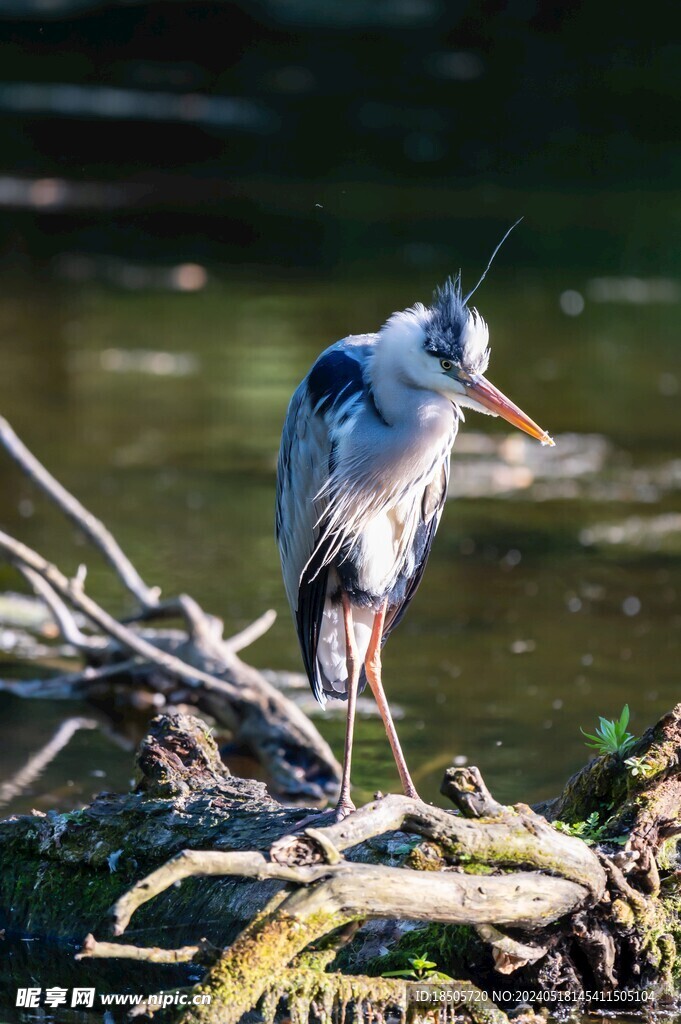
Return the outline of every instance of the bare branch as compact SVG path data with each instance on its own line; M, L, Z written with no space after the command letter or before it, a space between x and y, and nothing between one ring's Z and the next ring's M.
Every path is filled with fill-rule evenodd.
M62 723L49 742L30 758L26 765L9 780L0 785L0 806L7 804L23 792L42 772L46 767L70 741L74 734L81 729L97 729L97 721L79 717L68 719Z
M132 945L98 941L91 933L85 937L81 951L74 956L76 960L91 958L114 958L156 963L163 963L212 962L222 951L203 938L197 945L186 946L176 949L166 949L155 947L139 947Z
M238 633L227 639L222 637L223 624L220 619L205 612L192 597L186 594L182 594L177 597L161 602L155 607L146 608L121 620L126 624L165 618L183 617L188 625L193 639L224 661L254 642L268 631L276 619L276 612L270 609Z
M495 967L500 974L509 974L529 963L533 963L545 956L548 951L547 947L527 945L505 935L492 925L485 924L475 926L476 931L482 940L491 946Z
M81 571L71 580L35 552L3 532L0 547L18 567L38 573L52 591L130 653L161 669L156 675L182 680L196 692L192 699L251 748L268 772L272 784L278 791L297 796L307 795L318 800L332 794L338 784L341 769L329 746L304 713L255 670L241 661L235 652L260 634L272 617L267 615L229 642L223 639L223 623L218 617L207 614L190 595L182 594L170 601L159 602L159 591L146 585L107 529L56 481L24 445L6 421L0 417L0 442L26 474L77 524L105 556L127 588L138 600L142 609L132 621L175 615L183 618L190 638L180 638L187 661L164 649L163 641L148 643L147 638L113 618L84 592L84 576ZM56 606L55 597L45 588L43 595L65 629L84 652L86 643L66 620L66 614ZM159 689L166 684L161 677Z
M234 875L260 879L277 879L307 887L292 894L281 907L291 914L306 917L318 911L348 914L349 918L370 917L393 917L425 921L434 920L450 923L470 923L535 924L552 920L585 902L589 894L588 889L564 878L552 878L535 872L519 872L506 876L482 876L443 872L429 872L344 861L332 864L295 867L267 860L258 852L226 852L185 850L138 883L116 902L111 912L114 934L122 935L136 909L170 887L187 878L208 875Z
M23 471L78 527L107 560L130 593L136 598L144 612L156 612L159 607L160 587L150 587L145 583L112 534L97 517L91 513L61 484L57 481L24 444L7 421L0 416L0 442ZM217 619L204 613L196 601L187 595L181 595L166 604L165 610L184 617L193 638L203 642L215 644ZM221 642L221 632L217 637Z
M43 577L57 593L68 601L125 648L162 668L172 676L182 679L191 686L203 685L207 689L224 693L228 698L236 699L238 689L232 684L191 666L180 659L153 646L116 620L91 598L86 595L79 580L70 580L56 567L30 548L0 530L0 550L4 550L15 564L27 566Z
M111 565L127 589L133 594L143 607L157 605L160 591L146 585L113 536L99 519L92 514L56 480L23 443L6 420L0 416L0 442L26 475L68 516L100 551Z
M124 932L134 912L142 905L179 882L189 877L234 875L260 879L275 879L307 885L326 876L329 870L323 866L297 868L270 862L260 852L228 852L184 850L136 884L116 902L111 912L114 924L113 931L116 936Z
M103 638L95 637L88 637L79 627L72 612L46 580L38 572L20 563L17 567L36 593L46 604L64 640L81 652L90 652L96 649L102 649L107 643Z
M248 647L267 632L275 622L277 614L273 609L269 609L245 628L224 641L225 645L230 652L236 653Z
M87 667L78 672L53 676L44 679L26 680L10 680L0 679L0 692L8 692L23 698L36 699L72 699L92 684L107 678L126 675L140 668L141 662L137 659L129 659L98 667Z
M249 744L269 772L274 785L288 793L314 792L317 798L327 794L340 775L340 768L330 748L301 709L282 695L255 670L241 661L236 654L226 654L224 642L215 640L209 649L192 649L198 664L215 662L227 675L219 676L186 662L153 644L114 618L85 593L80 581L67 578L59 569L33 550L4 532L0 532L0 547L14 564L27 566L43 577L58 594L129 652L156 666L169 677L180 679L197 691L210 712L239 732L239 737ZM321 783L300 769L303 760L309 773L312 757L317 762ZM282 749L287 751L282 759Z

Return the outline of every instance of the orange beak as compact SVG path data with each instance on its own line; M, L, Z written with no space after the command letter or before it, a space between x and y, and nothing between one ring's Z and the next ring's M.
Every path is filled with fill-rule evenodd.
M540 441L544 445L554 446L555 443L548 433L542 429L520 409L482 375L472 376L467 380L462 382L469 397L496 415L500 416L513 425Z

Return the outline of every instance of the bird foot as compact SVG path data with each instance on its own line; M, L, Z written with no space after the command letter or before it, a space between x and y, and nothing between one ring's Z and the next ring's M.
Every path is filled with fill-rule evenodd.
M350 814L356 810L354 803L349 799L341 799L335 807L324 811L308 815L300 821L296 823L295 829L296 833L309 827L315 827L328 825L340 822Z
M340 799L337 805L333 812L333 819L336 823L341 821L357 809L356 807L351 799Z

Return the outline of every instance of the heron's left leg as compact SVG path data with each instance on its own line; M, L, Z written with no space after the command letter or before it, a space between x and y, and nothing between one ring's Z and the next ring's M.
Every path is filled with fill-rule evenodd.
M340 795L335 812L335 821L340 821L356 808L350 794L351 762L354 732L354 725L361 661L357 648L355 637L351 602L346 594L342 592L342 601L344 628L346 640L346 661L348 673L347 704L347 712L343 767Z
M400 744L382 683L381 642L386 611L386 603L380 610L375 616L370 640L365 661L365 669L368 682L375 697L399 773L405 795L419 798L409 773Z

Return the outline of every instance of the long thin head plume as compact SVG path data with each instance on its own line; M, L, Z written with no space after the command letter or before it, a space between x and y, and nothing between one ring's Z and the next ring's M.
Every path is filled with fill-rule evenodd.
M498 252L511 233L523 219L521 216L515 223L511 225L495 248L483 273L475 286L465 297L462 301L465 306L471 297L477 290L484 280ZM460 271L458 278L460 287Z

